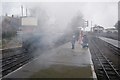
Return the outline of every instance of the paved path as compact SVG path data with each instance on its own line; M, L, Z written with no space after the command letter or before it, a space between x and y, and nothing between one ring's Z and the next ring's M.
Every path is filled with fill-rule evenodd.
M115 46L120 48L120 42L117 40L112 39L103 37L99 37L100 39L105 41Z
M94 71L93 64L91 60L91 55L89 51L89 48L84 49L82 48L81 48L80 44L76 43L76 46L74 50L72 49L71 48L71 43L66 43L66 44L59 47L51 50L49 51L47 51L37 58L20 68L10 74L5 77L10 78L42 78L46 77L51 78L49 77L55 78L59 78L57 77L61 78L66 77L72 78L76 77L83 78L94 78L92 77L96 78L95 72ZM39 53L39 49L37 52Z

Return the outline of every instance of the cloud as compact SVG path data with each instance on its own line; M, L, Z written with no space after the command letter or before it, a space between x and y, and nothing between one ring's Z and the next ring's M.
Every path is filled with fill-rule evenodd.
M106 28L109 27L113 27L113 26L117 21L118 15L118 11L117 7L118 3L116 2L37 2L39 3L34 2L30 2L24 3L26 2L20 3L18 2L14 3L10 2L6 2L2 4L3 10L3 14L8 13L9 15L14 14L19 14L19 15L21 14L20 9L20 5L23 4L25 8L26 7L29 8L35 6L39 6L44 9L45 9L48 14L48 16L54 17L55 21L58 26L61 26L61 29L66 27L66 26L70 21L75 14L76 16L76 13L80 11L85 16L83 17L87 20L89 20L89 22L93 21L93 24L98 24Z

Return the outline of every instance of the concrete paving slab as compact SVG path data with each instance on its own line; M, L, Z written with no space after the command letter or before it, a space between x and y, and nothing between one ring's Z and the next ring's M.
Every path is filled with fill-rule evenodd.
M105 41L119 48L120 48L119 44L120 46L120 42L118 40L114 40L109 38L103 37L99 37L100 39Z
M13 72L4 77L5 78L35 78L48 77L48 78L52 77L56 78L60 77L62 78L67 77L76 78L74 77L85 78L94 78L92 77L96 78L96 75L94 70L93 65L91 58L91 54L90 53L89 48L87 48L83 49L80 45L81 44L76 43L75 49L71 49L71 43L67 43L59 47L46 52L42 54L37 58L25 65Z

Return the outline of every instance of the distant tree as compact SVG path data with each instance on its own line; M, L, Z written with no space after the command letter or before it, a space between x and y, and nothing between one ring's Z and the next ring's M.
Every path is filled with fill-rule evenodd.
M67 34L73 35L74 34L78 36L79 36L79 29L80 27L84 27L84 22L83 15L80 13L79 13L72 18L70 23L69 23L67 28L66 29Z
M2 36L3 40L4 38L8 38L7 39L15 36L20 25L19 22L20 24L19 19L9 17L5 17L2 21Z
M70 23L69 23L67 28L65 32L68 32L65 34L69 34L70 39L73 34L76 35L76 39L78 40L80 29L79 30L80 26L82 28L86 27L84 25L84 21L83 16L80 12L72 18Z
M118 21L114 26L117 30L118 28Z
M84 20L82 15L80 14L79 14L73 18L71 22L71 26L73 30L79 27L84 27Z

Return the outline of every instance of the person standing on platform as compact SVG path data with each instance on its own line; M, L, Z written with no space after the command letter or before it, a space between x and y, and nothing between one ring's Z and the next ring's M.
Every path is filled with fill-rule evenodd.
M82 44L83 35L83 31L81 29L79 39L79 44Z
M82 46L83 48L88 47L88 40L87 35L84 35L82 41Z
M72 42L71 40L72 45L72 49L76 48L75 47L75 43L76 39L75 35L72 36Z

